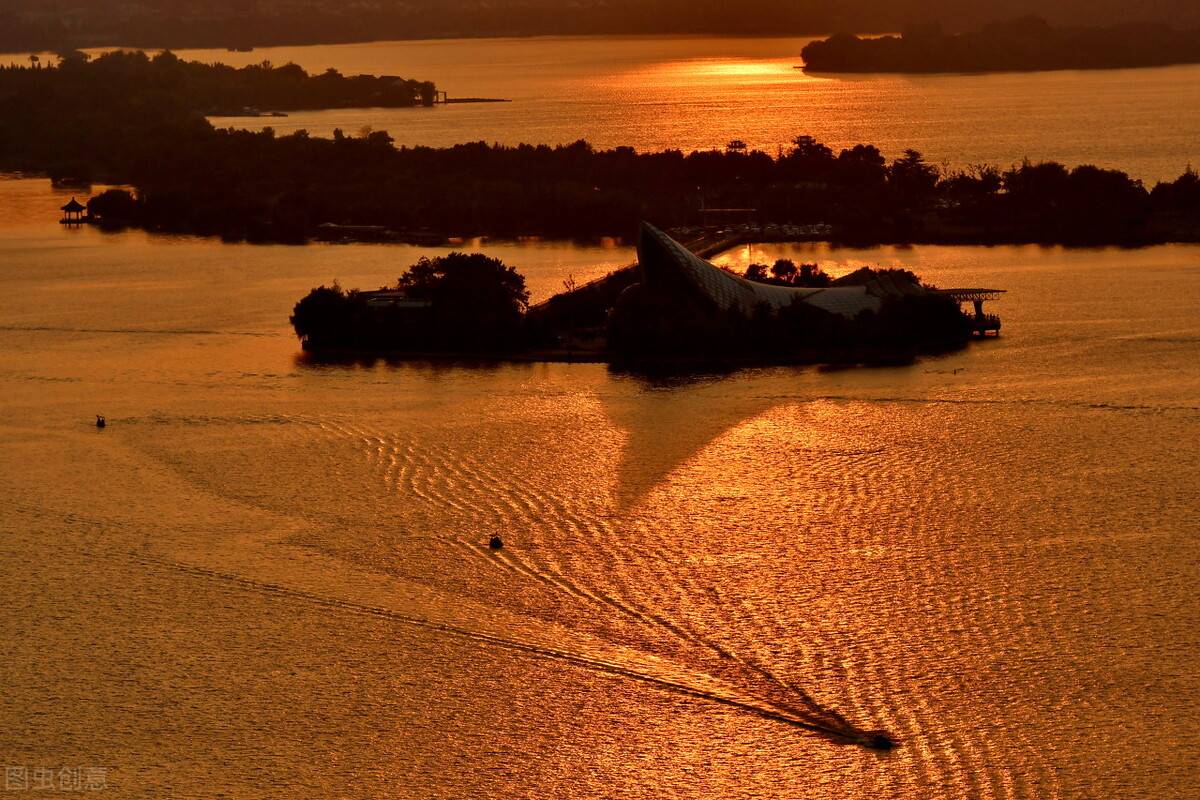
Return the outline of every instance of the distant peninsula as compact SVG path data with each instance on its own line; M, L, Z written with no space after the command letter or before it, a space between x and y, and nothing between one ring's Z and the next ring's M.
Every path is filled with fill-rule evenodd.
M92 59L80 51L63 52L57 65L43 64L34 57L29 67L0 67L0 98L42 103L49 112L69 116L79 108L95 107L98 113L116 114L133 104L155 115L197 113L213 116L256 115L264 111L292 111L342 108L431 106L440 99L435 83L390 76L361 75L347 76L331 68L314 76L295 64L276 65L264 62L240 68L183 60L167 50L152 57L141 51L114 51Z
M966 73L1079 69L1116 69L1200 63L1200 30L1177 30L1162 24L1129 24L1106 27L1054 27L1038 17L1026 17L992 24L972 33L945 33L937 24L909 29L903 35L866 38L845 34L810 43L801 52L808 72L851 73Z

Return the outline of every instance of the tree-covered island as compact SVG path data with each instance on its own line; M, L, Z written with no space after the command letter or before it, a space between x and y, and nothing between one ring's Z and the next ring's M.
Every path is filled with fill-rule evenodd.
M1200 30L1177 30L1162 24L1126 24L1108 27L1054 27L1036 16L989 24L976 32L947 33L937 24L909 28L901 36L863 37L843 33L805 46L802 51L806 70L814 72L893 73L938 73L1130 68L1200 63Z
M438 92L434 83L391 76L357 75L348 77L333 69L311 75L296 64L276 65L267 62L241 67L182 60L168 50L151 56L141 51L114 51L92 58L78 51L62 53L58 64L0 67L0 95L19 106L70 115L74 107L95 114L125 112L158 108L153 116L162 117L199 113L208 115L239 112L244 110L289 111L360 107L410 107L434 104Z
M662 231L646 224L639 245L639 264L609 276L615 291L595 291L595 285L570 289L530 309L524 279L515 269L482 254L455 253L415 263L393 284L374 291L345 290L337 284L317 287L297 303L289 320L305 351L318 357L464 358L605 361L619 364L722 363L818 363L907 362L920 355L963 348L981 322L963 313L954 295L923 284L910 271L861 269L836 281L814 265L777 261L768 275L764 265L752 265L743 277L723 270L688 253Z

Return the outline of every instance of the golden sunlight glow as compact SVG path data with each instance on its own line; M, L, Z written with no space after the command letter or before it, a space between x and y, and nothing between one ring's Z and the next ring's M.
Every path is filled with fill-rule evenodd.
M817 80L794 68L796 59L687 59L649 64L616 76L621 86L632 88L678 88L693 87L710 91L715 87L754 86L812 82Z

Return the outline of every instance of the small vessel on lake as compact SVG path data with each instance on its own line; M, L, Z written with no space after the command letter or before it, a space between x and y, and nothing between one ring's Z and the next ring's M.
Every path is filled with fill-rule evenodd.
M895 749L900 744L885 731L879 730L877 731L870 731L864 734L860 744L870 749L883 750L885 751Z

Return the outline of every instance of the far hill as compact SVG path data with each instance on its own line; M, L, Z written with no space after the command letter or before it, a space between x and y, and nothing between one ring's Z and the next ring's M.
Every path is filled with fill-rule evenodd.
M1130 68L1200 63L1200 30L1181 31L1160 24L1130 24L1107 27L1056 28L1037 16L990 24L977 32L950 34L935 25L910 29L900 37L861 38L843 33L808 45L802 51L806 70L813 72L912 73L984 72Z

